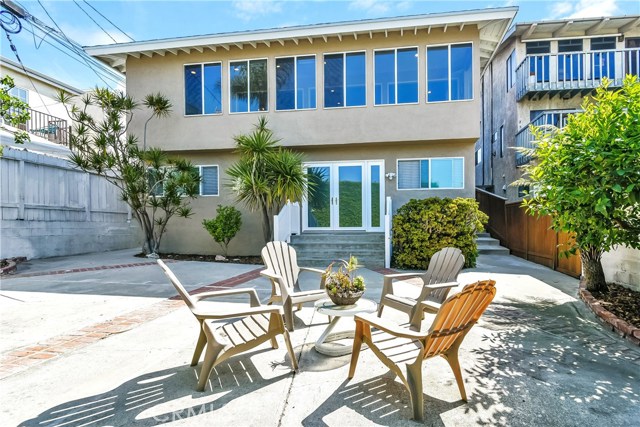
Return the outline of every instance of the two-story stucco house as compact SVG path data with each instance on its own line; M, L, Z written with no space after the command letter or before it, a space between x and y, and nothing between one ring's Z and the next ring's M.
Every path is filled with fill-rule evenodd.
M148 41L86 48L87 52L126 74L127 93L137 99L158 90L168 96L175 108L170 118L151 122L146 136L150 144L184 157L198 165L203 178L201 197L193 203L196 214L193 220L172 222L163 250L196 253L212 252L216 247L201 225L202 218L214 217L217 204L234 204L234 196L225 185L225 171L235 160L233 135L250 132L262 114L283 145L304 153L306 166L321 175L331 188L324 201L311 208L303 201L300 216L302 235L312 231L374 233L382 233L385 202L389 197L395 210L411 198L440 197L474 197L474 145L480 136L480 81L482 73L515 16L517 8L502 8L358 21ZM244 227L230 249L237 254L257 254L263 245L258 214L243 213ZM146 116L139 115L132 124L133 133L141 135Z

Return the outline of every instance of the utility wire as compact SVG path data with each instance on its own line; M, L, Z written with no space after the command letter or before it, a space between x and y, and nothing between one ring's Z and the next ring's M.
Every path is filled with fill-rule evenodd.
M115 43L118 43L115 38L96 21L86 10L81 7L79 3L75 0L73 0L74 4L92 21Z
M39 4L46 14L56 27L64 38L82 58L86 64L96 75L102 82L110 88L113 89L113 86L106 81L93 67L89 61L88 62L83 53L86 53L82 49L78 49L69 39L56 22L49 13L42 3L41 0L37 0Z
M136 41L124 31L120 28L114 23L110 20L98 10L86 0L82 1L87 4L90 7L114 27L117 29L128 38L132 41Z

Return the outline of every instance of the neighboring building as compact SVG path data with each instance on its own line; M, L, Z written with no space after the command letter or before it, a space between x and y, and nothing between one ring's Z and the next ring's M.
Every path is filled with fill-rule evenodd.
M476 186L505 198L510 202L522 200L522 189L510 184L521 177L519 167L529 162L529 158L517 152L513 147L531 147L532 139L528 126L546 124L561 127L565 124L567 115L579 110L584 98L593 93L605 76L612 80L612 88L620 87L625 74L640 74L640 15L631 16L517 23L509 32L482 76L482 134L476 145Z
M138 42L86 48L87 52L126 74L127 93L137 99L158 90L170 98L175 110L169 118L150 122L147 131L147 143L187 158L199 166L204 181L200 198L194 202L195 218L173 221L163 244L163 251L203 253L217 249L201 225L202 218L214 217L217 204L234 204L234 196L225 185L225 171L236 159L233 136L251 131L262 114L283 144L305 154L306 166L323 175L331 190L326 199L311 209L303 202L302 230L382 232L386 196L392 198L394 210L412 198L437 197L474 197L474 145L480 134L480 76L514 17L517 8L503 8L372 20ZM257 254L263 245L259 216L244 213L241 234L232 244L232 253ZM133 133L141 136L146 117L142 113L130 124Z
M0 74L3 76L7 75L13 78L15 86L9 93L20 99L29 105L30 119L22 128L30 133L40 136L52 142L68 145L68 130L71 125L71 120L64 105L58 101L58 91L62 90L69 95L82 95L82 91L39 72L21 65L4 57L0 57Z

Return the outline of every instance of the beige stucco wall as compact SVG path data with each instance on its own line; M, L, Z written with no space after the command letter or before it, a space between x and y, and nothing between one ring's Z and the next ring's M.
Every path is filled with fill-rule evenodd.
M398 158L450 157L464 157L465 167L464 190L397 190L397 179L385 181L385 196L392 197L394 210L412 198L438 197L474 197L474 182L473 168L465 166L474 161L473 141L424 141L419 143L405 143L395 142L383 144L367 144L342 147L325 147L297 149L304 152L305 162L353 160L384 160L384 173L396 171L396 162ZM228 181L225 171L238 157L229 150L202 152L182 151L177 154L190 160L197 165L219 165L220 196L201 196L192 202L194 214L190 219L176 218L170 222L161 247L161 252L170 252L204 254L221 253L220 248L203 228L201 223L204 218L214 218L218 204L231 205L235 203L233 195L225 185ZM229 253L235 255L257 255L264 244L262 238L261 219L259 214L249 212L241 206L236 206L242 211L243 226L236 238L230 244Z
M233 136L250 130L261 114L266 114L273 129L283 140L282 144L291 146L344 145L393 141L413 141L463 139L477 139L479 135L480 112L479 103L479 38L476 26L465 26L463 31L434 29L429 34L425 31L388 34L376 34L371 38L360 35L357 39L345 36L341 42L333 38L327 42L299 40L297 45L289 40L283 45L273 41L268 48L264 43L242 49L232 46L227 50L218 47L216 52L205 49L204 53L154 55L153 57L129 58L127 62L127 93L139 100L147 94L160 91L170 99L174 107L172 116L167 119L153 121L149 126L147 140L150 144L169 150L196 150L233 148ZM474 100L426 104L426 45L472 42L474 47ZM377 49L409 47L419 47L419 103L411 105L374 106L373 50ZM367 106L355 108L323 109L323 53L357 51L366 50L367 78ZM316 53L317 109L305 111L275 111L275 57ZM268 58L269 112L229 114L228 77L229 61ZM184 65L190 63L222 61L222 79L223 111L222 115L184 116ZM141 135L144 120L149 116L141 110L133 120L131 129L134 134Z
M602 258L602 263L607 282L612 282L624 285L640 292L640 250L633 249L623 246L618 246L616 249L604 254Z

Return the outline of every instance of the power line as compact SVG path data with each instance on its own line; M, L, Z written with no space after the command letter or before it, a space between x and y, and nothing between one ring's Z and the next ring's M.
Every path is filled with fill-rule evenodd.
M117 42L114 37L112 37L110 33L105 30L96 20L85 11L76 0L73 0L74 4L92 21L110 38L112 39L114 43L118 43Z
M117 29L128 38L132 41L136 41L124 31L121 29L104 15L87 1L88 0L83 0L84 4L85 3L101 16L103 18L107 21L114 27Z

